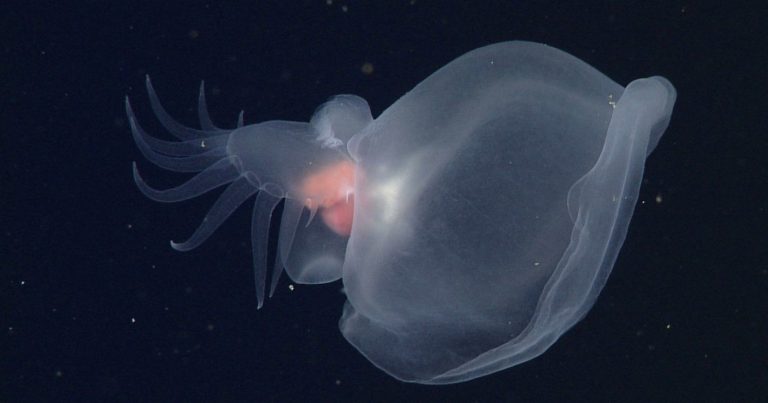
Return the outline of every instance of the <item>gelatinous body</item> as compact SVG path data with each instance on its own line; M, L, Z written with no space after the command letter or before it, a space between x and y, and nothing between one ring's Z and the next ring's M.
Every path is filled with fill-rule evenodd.
M140 190L159 201L182 201L227 183L227 187L191 239L173 246L184 251L199 245L239 204L256 194L252 225L257 291L261 307L266 287L266 242L271 213L281 199L286 199L280 226L277 263L272 276L272 291L283 269L298 283L320 283L342 279L348 299L339 325L346 339L374 364L399 380L432 384L457 383L495 372L538 356L587 313L605 283L624 239L641 182L644 161L667 127L676 95L673 87L664 77L639 78L624 88L585 63L555 48L528 42L505 42L474 50L449 63L411 90L374 120L364 99L349 95L337 96L319 108L309 123L274 121L224 130L210 124L201 90L200 111L202 130L187 129L170 120L148 85L152 104L162 123L181 141L171 143L150 137L139 128L129 104L127 110L136 143L149 160L162 167L183 172L202 172L178 188L162 191L152 189L134 172Z

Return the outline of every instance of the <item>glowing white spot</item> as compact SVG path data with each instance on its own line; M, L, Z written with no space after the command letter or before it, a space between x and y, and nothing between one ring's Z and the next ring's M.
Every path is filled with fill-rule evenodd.
M400 177L396 177L384 183L373 190L373 196L381 201L382 219L387 222L391 222L399 215L399 197L401 194L404 182Z

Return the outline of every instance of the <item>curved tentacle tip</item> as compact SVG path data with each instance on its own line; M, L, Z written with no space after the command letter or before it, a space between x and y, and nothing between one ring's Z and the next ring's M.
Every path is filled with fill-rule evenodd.
M145 77L145 86L147 90L148 93L152 94L154 93L154 89L152 84L151 81L149 74L146 74Z
M142 194L152 199L152 193L156 189L151 188L142 177L138 169L137 163L134 160L132 163L132 170L134 182L137 186Z
M143 181L140 175L136 161L132 161L132 168L133 178L135 182L141 181L142 183Z
M124 100L124 104L126 112L129 116L133 114L132 107L128 95L126 95Z

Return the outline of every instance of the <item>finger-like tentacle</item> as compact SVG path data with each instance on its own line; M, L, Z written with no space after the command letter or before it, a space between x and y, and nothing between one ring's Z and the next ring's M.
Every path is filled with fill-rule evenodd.
M268 269L268 255L269 231L272 215L275 208L280 201L280 198L270 195L267 191L262 191L257 194L252 213L251 232L252 249L256 289L258 304L258 308L262 308L265 297L266 278Z
M201 128L204 131L212 133L229 132L229 130L226 130L216 127L213 123L208 112L207 104L205 96L204 81L201 81L199 92L198 101L198 116Z
M208 212L197 229L187 241L179 243L171 241L171 247L179 251L188 251L195 248L204 242L242 203L258 191L246 178L241 176L227 187Z
M190 128L179 123L170 116L163 107L151 83L149 76L147 74L146 79L146 85L148 94L152 108L157 118L163 126L172 134L176 137L182 140L189 140L208 137L212 135L221 134L216 131L212 132Z
M145 137L151 137L145 133L136 120L126 96L126 111L134 140L142 154L151 162L163 168L177 172L198 172L203 170L217 161L226 156L226 149L223 147L218 147L196 155L181 157L170 157L154 151L150 145L145 141Z
M173 188L162 190L155 189L146 184L140 175L135 161L133 164L133 174L134 180L140 190L146 197L159 202L177 202L187 200L196 197L216 188L233 181L239 177L240 173L236 166L233 162L231 157L222 159L210 166L181 185Z

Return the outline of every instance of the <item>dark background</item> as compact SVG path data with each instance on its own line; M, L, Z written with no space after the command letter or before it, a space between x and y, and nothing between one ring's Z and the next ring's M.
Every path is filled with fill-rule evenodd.
M11 402L56 401L311 401L602 402L765 401L768 394L768 274L766 188L768 183L765 25L768 5L725 2L719 5L680 1L503 2L361 1L318 0L260 2L3 1L0 5L0 320L0 400ZM446 386L423 386L398 382L372 366L344 340L336 326L344 299L338 284L289 288L284 276L275 297L257 312L249 245L249 208L240 209L203 247L188 253L173 252L167 241L184 239L192 232L217 194L181 204L161 205L143 197L132 182L130 163L136 159L154 186L177 184L185 177L165 173L145 162L132 142L124 116L123 97L129 94L142 124L150 133L163 134L151 114L142 82L149 73L167 109L182 122L194 125L198 82L205 78L212 117L227 128L244 108L246 124L271 119L306 120L330 94L353 93L368 99L375 117L433 71L473 48L513 38L544 42L579 57L623 85L636 78L663 74L678 88L678 98L670 127L647 163L644 183L629 233L609 281L592 311L542 356L521 365L470 382ZM371 75L361 72L365 62L374 66Z

